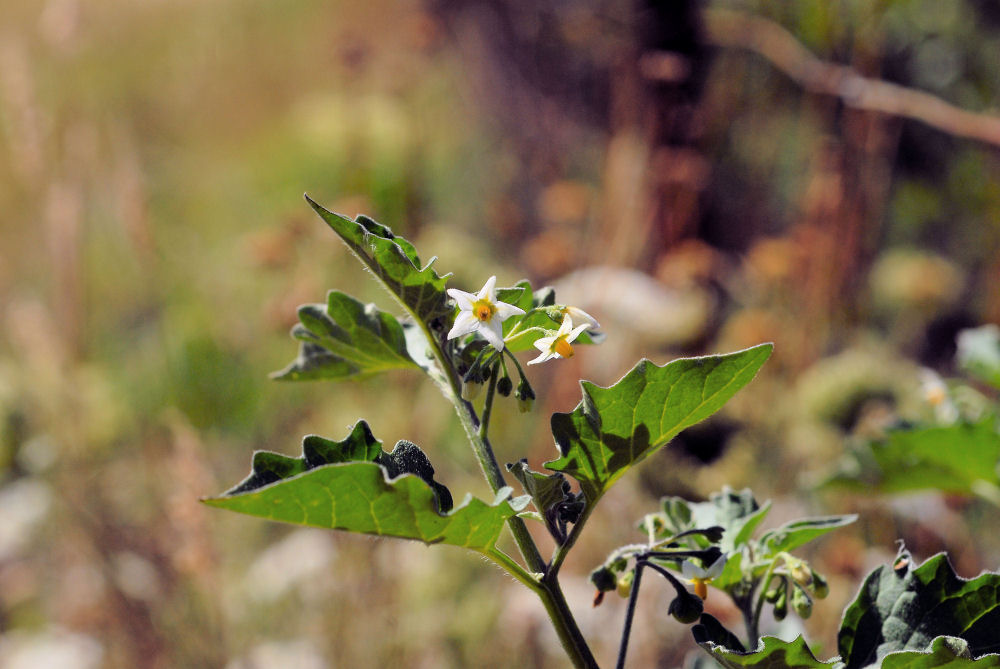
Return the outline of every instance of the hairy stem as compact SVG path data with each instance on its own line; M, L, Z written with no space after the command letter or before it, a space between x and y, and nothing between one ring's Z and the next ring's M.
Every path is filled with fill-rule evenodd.
M574 617L569 607L555 574L547 573L542 580L543 593L538 593L555 628L565 651L577 669L600 669L577 625Z
M513 515L507 522L528 569L527 571L499 549L495 549L486 555L535 593L541 601L569 658L577 669L599 669L597 664L570 610L554 573L546 564L522 518ZM472 404L461 398L461 381L439 341L421 320L417 319L431 348L433 355L447 382L438 384L455 409L486 479L494 494L507 485L487 435L487 428L497 381L496 374L492 374L483 421L479 419Z

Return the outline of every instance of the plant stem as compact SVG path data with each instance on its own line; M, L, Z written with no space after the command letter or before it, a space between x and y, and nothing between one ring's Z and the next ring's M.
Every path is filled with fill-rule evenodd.
M504 487L506 483L488 438L479 432L481 425L472 404L462 399L461 392L462 382L437 338L424 322L414 314L415 319L421 328L430 347L431 352L444 378L439 380L432 375L449 401L453 404L485 477L495 495ZM546 570L546 564L521 517L513 516L507 522L521 553L529 569L540 574Z
M496 364L491 374L479 427L478 434L481 441L486 439L494 401L496 388L498 380L498 372Z
M539 575L531 573L526 570L512 558L500 549L494 547L488 552L484 554L490 559L505 570L518 581L539 595L544 588L541 584Z
M748 641L747 648L755 648L759 637L759 623L762 612L763 606L770 582L773 576L777 560L772 560L766 573L760 584L756 605L751 616L747 619Z
M634 578L631 587L622 635L616 668L619 669L624 669L627 650L637 599L643 566L645 566L643 562L636 562L634 570Z
M599 669L598 665L578 627L555 575L548 572L541 581L543 592L537 592L554 626L565 651L577 669Z
M574 618L556 577L556 571L547 566L523 520L513 515L507 522L529 571L525 570L502 551L495 549L486 555L535 593L542 602L567 655L577 669L599 669L597 664ZM440 384L446 396L453 404L486 479L495 495L506 483L486 433L497 379L496 374L492 374L483 421L479 420L472 404L461 398L461 382L438 340L421 319L417 319L431 348L434 357L447 381L447 385ZM520 366L515 359L511 356L520 371ZM585 509L582 519L590 509Z

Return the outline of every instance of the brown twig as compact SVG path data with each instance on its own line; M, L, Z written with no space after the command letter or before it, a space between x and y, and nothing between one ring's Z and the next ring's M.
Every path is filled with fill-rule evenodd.
M875 79L864 77L851 68L820 60L807 49L789 32L773 21L741 12L729 10L705 10L705 40L714 46L746 49L762 56L809 92L837 97L850 107L916 120L949 134L1000 146L1000 117L968 111L955 106L932 94Z

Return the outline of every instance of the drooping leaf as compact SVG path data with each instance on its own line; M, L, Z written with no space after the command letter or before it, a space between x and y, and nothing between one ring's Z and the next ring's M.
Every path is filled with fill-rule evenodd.
M329 291L326 305L310 304L301 306L298 311L300 322L292 330L292 336L301 341L299 357L284 369L273 374L272 378L282 380L355 379L394 369L416 368L417 364L408 353L404 329L394 316L376 308L374 304L364 304L340 291Z
M349 435L341 442L310 436L303 439L303 455L296 458L265 452L255 453L253 471L245 480L221 496L203 500L210 505L273 520L318 527L462 546L480 552L492 550L506 520L519 511L508 499L512 491L509 487L501 490L490 505L469 495L453 510L450 492L433 478L434 470L426 456L416 445L406 441L399 442L390 454L382 451L380 442L373 437L366 423L359 421Z
M960 367L972 375L1000 390L1000 328L995 323L977 328L962 331L957 338L957 361Z
M593 503L632 466L659 449L683 429L704 419L722 407L736 392L750 381L770 355L773 347L770 343L730 354L681 359L659 366L647 360L640 361L633 369L614 385L604 388L585 381L581 383L583 400L572 412L553 414L551 426L561 457L545 464L550 469L568 474L579 481L588 501Z
M405 239L393 234L389 228L365 216L359 216L353 221L345 217L327 210L306 196L306 200L319 215L343 240L357 256L398 300L417 318L426 323L449 312L445 287L449 275L440 276L431 268L434 259L422 267L415 248Z
M929 427L923 426L907 427L891 430L884 440L863 444L850 454L839 472L823 483L824 487L845 489L858 492L896 493L924 489L933 489L956 494L970 495L979 481L999 485L998 464L1000 457L1000 434L995 416L989 415L974 423L962 421L950 425Z
M934 652L926 650L937 637L945 636L956 637L967 642L970 658L1000 652L1000 574L988 572L970 580L957 576L944 553L934 556L919 566L914 566L910 555L904 550L891 566L881 566L868 575L855 600L845 611L838 639L838 650L849 669L866 667L880 662L891 653L898 651Z

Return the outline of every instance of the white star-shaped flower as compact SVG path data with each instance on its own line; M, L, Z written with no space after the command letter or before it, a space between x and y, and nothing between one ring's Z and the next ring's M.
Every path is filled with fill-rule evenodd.
M722 572L727 560L726 556L722 555L710 566L707 569L697 565L689 560L684 560L681 566L684 579L693 584L696 595L703 599L707 598L707 584L719 576Z
M554 335L540 338L533 343L542 353L538 356L527 364L538 364L553 358L569 358L575 354L571 343L586 329L590 327L589 322L574 328L572 319L567 313L564 317L559 329Z
M486 341L498 350L502 350L504 346L502 330L502 322L513 315L524 315L525 311L513 305L497 301L495 292L496 276L491 276L477 295L456 289L448 289L447 293L457 302L460 311L447 338L451 339L475 332L480 333Z

